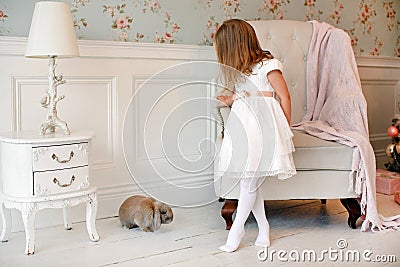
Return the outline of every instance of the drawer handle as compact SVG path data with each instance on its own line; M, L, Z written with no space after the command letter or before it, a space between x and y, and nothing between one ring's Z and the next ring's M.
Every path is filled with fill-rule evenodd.
M58 156L55 154L52 155L52 159L57 161L59 163L68 163L73 158L74 154L74 153L72 150L70 153L69 159L63 160L59 160Z
M60 184L59 180L56 178L53 179L53 183L58 185L60 187L67 187L71 185L74 181L75 179L75 178L74 174L71 178L70 182L67 184Z

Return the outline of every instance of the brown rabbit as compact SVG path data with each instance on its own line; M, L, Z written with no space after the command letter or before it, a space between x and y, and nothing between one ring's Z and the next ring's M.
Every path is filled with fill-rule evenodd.
M173 213L171 208L167 205L152 198L143 196L136 195L131 197L130 197L123 202L119 210L119 217L121 224L125 227L129 229L137 227L146 232L152 232L158 230L162 224L167 224L173 221Z

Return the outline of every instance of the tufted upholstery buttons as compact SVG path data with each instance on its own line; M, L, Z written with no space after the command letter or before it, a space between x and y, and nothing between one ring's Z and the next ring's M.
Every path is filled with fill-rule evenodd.
M259 40L262 48L271 52L283 65L283 74L287 83L287 87L291 91L292 109L292 123L296 123L301 121L306 111L306 66L308 55L308 49L312 34L312 24L308 22L304 22L284 20L258 20L249 22L254 28L257 35L260 36Z

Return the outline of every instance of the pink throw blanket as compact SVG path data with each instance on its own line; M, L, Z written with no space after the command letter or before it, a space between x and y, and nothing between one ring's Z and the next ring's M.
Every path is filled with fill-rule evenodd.
M321 139L334 141L354 148L352 170L350 177L350 186L349 190L353 190L353 177L356 176L355 193L361 196L361 212L366 215L361 230L365 231L370 228L374 231L389 228L400 228L400 215L386 219L377 212L376 201L376 165L374 152L369 140L369 135L367 115L367 104L362 91L361 84L355 59L348 34L342 30L323 22L312 21L313 27L313 34L308 53L307 70L307 113L299 124L293 126Z

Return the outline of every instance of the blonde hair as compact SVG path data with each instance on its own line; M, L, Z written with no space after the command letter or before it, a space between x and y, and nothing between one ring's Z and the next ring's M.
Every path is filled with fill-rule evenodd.
M243 20L237 19L231 19L226 21L221 25L216 33L214 40L215 49L218 61L221 65L221 70L225 85L230 89L236 82L240 81L242 74L248 75L252 74L252 70L255 64L261 62L265 59L269 59L273 58L270 52L262 50L254 30L250 24Z

